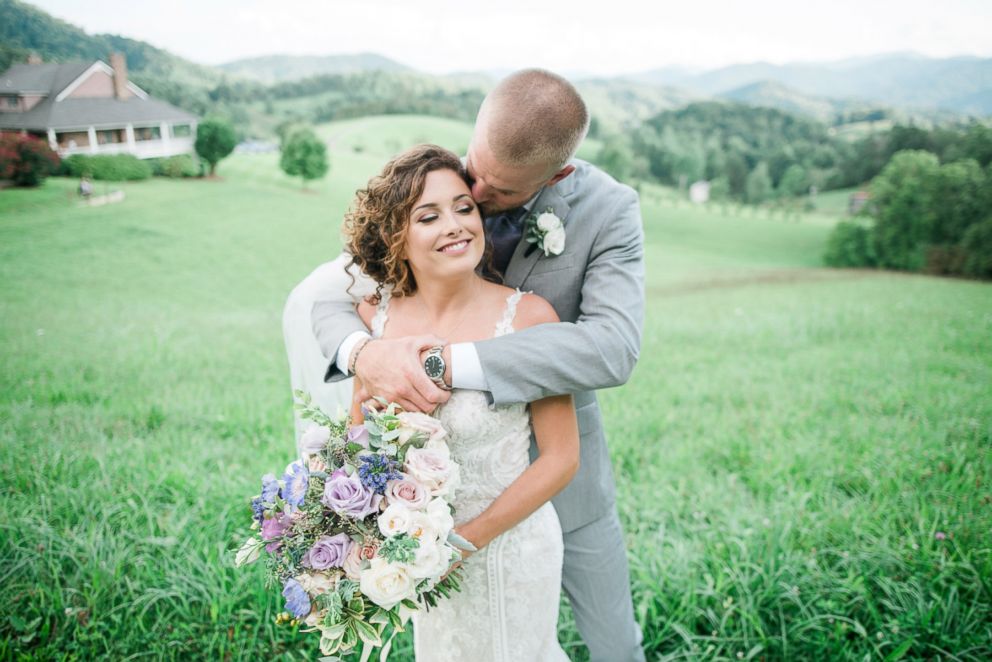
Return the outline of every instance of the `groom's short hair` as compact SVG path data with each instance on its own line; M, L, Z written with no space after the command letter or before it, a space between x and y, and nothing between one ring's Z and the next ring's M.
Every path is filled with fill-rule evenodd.
M573 85L561 76L542 69L526 69L514 73L502 80L485 98L479 112L477 123L483 122L486 129L486 140L494 156L501 162L511 166L519 166L546 163L556 171L564 167L575 154L589 127L589 113L583 100Z

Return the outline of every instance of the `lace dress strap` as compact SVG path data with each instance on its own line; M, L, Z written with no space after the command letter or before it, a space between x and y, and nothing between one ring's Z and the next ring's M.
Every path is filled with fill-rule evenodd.
M524 292L518 289L514 293L508 296L506 300L506 306L503 316L495 327L494 338L514 332L513 321L515 317L517 305L522 297L531 292Z
M391 296L390 291L384 290L378 303L376 308L376 312L371 321L372 337L379 338L383 336L385 327L388 320L388 307Z

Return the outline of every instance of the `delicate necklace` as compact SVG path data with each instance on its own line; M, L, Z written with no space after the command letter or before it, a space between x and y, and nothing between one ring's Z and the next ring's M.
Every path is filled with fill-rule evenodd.
M467 304L458 319L457 323L445 333L436 332L437 335L446 339L450 340L455 331L459 329L467 317L467 314L471 306ZM418 298L418 300L425 313L427 318L431 319L432 316L430 311L427 307L422 298ZM475 297L471 296L467 298L470 300ZM473 289L477 289L478 285Z

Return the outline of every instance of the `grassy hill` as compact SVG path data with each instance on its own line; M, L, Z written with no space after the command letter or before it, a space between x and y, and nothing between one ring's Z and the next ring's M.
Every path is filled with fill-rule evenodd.
M817 265L831 221L820 214L790 221L679 204L659 188L643 188L648 308L640 363L629 385L601 393L631 564L635 605L649 659L921 659L942 656L973 661L992 657L989 530L992 421L992 285L888 273L823 270ZM261 583L261 567L235 570L230 560L249 523L248 501L262 473L280 469L293 453L291 402L280 320L285 294L314 267L338 253L337 225L356 188L379 169L393 146L425 139L458 149L466 138L465 125L419 118L375 118L320 127L331 143L331 173L305 193L278 170L276 154L236 155L220 163L221 181L155 180L124 185L125 202L101 208L76 206L73 180L50 179L42 189L0 192L0 461L7 470L0 494L0 556L7 571L0 589L0 656L6 659L101 658L308 659L316 656L315 641L273 622L284 601ZM587 659L566 608L559 636L573 660ZM391 660L412 660L409 633L398 640Z

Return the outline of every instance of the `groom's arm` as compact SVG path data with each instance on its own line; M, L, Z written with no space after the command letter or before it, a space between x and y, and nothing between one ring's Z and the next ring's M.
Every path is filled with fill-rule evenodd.
M495 405L534 401L550 396L618 386L626 382L634 367L639 353L644 311L644 279L643 232L637 194L628 188L619 207L604 225L595 240L581 290L580 314L577 321L534 326L515 333L474 344L486 383Z

